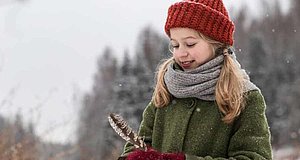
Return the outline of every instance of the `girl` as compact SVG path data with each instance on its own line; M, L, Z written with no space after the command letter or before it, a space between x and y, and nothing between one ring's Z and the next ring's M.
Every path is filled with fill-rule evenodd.
M230 19L224 6L222 0L184 0L170 6L165 26L165 30L170 39L170 50L173 54L172 58L161 64L158 71L156 85L152 100L144 111L139 133L150 149L144 151L136 149L129 143L125 144L124 152L120 158L131 160L222 160L226 159L237 160L255 159L257 160L272 159L272 153L270 141L270 133L265 114L266 105L259 89L251 82L245 71L241 69L232 50L234 25Z

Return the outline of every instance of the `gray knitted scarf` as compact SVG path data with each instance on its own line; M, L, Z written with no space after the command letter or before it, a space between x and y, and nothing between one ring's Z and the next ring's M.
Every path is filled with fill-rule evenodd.
M220 75L221 69L223 65L224 57L223 55L219 55L219 56L194 69L186 71L181 70L175 62L174 62L169 65L164 77L165 82L168 90L172 95L178 98L184 98L193 97L204 100L213 101L215 100L215 91L217 82ZM243 88L244 92L252 90L259 90L251 81L250 83L249 77L244 69L240 69L245 78L245 83L244 81ZM236 59L235 54L227 56L232 56L240 68L240 65Z

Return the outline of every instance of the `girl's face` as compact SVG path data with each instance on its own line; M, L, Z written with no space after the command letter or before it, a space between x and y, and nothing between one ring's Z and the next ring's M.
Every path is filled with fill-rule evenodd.
M214 57L213 48L213 46L203 39L200 36L197 31L187 28L171 28L170 31L170 40L171 38L170 46L173 56L175 60L185 71L197 68L199 66L210 60Z

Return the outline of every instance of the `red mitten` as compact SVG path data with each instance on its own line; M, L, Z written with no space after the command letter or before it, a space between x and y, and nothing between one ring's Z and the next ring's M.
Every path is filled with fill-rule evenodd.
M126 160L163 160L162 157L162 155L157 151L151 148L147 148L149 149L146 151L140 150L138 149L132 152L128 155Z
M126 160L185 160L185 155L182 153L161 153L149 147L147 151L139 150L139 149L134 151L128 155Z

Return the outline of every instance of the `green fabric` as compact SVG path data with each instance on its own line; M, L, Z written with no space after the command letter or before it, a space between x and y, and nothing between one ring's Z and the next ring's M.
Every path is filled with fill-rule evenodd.
M266 105L263 97L260 91L250 91L247 95L246 106L242 113L233 123L229 125L221 121L222 115L217 106L216 102L212 101L204 101L196 98L174 99L168 106L161 108L156 108L151 102L144 111L143 118L139 131L139 135L145 138L146 143L148 143L155 149L162 152L182 152L186 154L186 160L248 160L253 159L257 160L272 159L272 153L270 141L270 133L265 113ZM126 156L133 148L132 144L126 143L122 156Z

